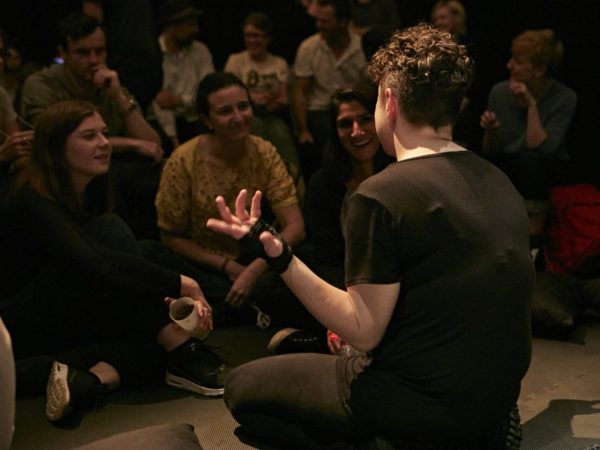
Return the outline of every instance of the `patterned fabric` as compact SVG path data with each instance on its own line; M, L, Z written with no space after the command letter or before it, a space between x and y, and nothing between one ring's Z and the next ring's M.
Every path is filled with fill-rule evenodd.
M206 226L207 219L219 216L214 200L219 194L224 197L229 208L233 211L235 207L234 202L240 190L244 188L249 191L247 209L255 191L259 189L275 214L283 208L298 203L294 183L285 166L272 144L256 136L249 136L247 140L246 153L240 157L234 166L224 167L217 166L210 160L209 153L214 143L213 135L200 135L179 147L168 160L163 171L156 202L158 218L158 225L160 229L193 241L208 251L234 259L239 256L239 245L235 240L227 236L210 231Z

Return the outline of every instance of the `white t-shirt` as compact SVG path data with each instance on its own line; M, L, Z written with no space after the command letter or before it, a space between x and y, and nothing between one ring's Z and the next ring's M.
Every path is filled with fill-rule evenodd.
M308 110L327 110L332 95L336 90L359 81L363 69L366 64L365 56L360 43L360 37L350 32L350 43L342 55L336 59L335 55L324 39L317 33L304 40L299 46L294 66L296 77L311 77L312 81L308 101Z
M224 71L232 73L242 80L251 92L261 92L276 93L280 91L281 87L281 83L288 83L289 75L289 71L287 63L283 58L268 53L267 58L263 61L256 61L252 59L247 51L231 54L225 64Z

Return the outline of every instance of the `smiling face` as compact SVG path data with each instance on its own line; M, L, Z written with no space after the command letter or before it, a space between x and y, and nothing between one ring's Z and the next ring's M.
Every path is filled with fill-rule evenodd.
M316 12L315 19L315 27L325 41L330 41L336 38L340 33L344 33L347 29L347 20L341 20L337 17L335 8L331 5L327 5L323 6L319 6Z
M107 128L102 118L97 112L91 116L86 118L68 137L65 144L65 157L76 191L80 193L84 191L86 186L93 178L107 173L110 165L111 149L111 145L106 136Z
M245 47L252 59L262 59L267 53L267 48L270 41L270 38L268 34L251 24L245 25L243 30Z
M452 34L455 33L456 22L454 15L450 9L448 5L439 5L434 11L432 15L432 21L435 27L442 31L448 32Z
M514 80L523 82L527 84L533 80L543 76L545 68L536 66L531 60L528 53L516 47L512 51L512 56L507 64L507 68L510 72L510 78Z
M380 142L377 136L373 114L369 111L359 101L350 101L352 102L341 103L339 107L336 122L337 133L342 146L349 154L352 160L356 162L365 162L372 161L380 145Z
M238 85L230 85L209 94L207 98L209 107L209 112L208 117L204 117L205 123L213 132L216 137L224 140L235 141L244 139L250 134L250 128L253 118L253 113L251 104L246 90Z

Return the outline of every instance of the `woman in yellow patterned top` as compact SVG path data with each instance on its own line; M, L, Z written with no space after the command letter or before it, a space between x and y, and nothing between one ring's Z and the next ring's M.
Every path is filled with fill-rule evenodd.
M233 211L238 190L245 188L252 194L257 190L263 191L280 232L291 245L299 244L305 237L304 225L293 181L273 144L250 134L253 111L247 88L237 77L228 73L215 73L204 78L198 87L197 101L200 114L210 133L200 135L178 147L167 162L164 168L156 201L161 240L174 251L201 268L220 273L229 279L231 286L225 297L226 304L236 307L245 303L257 285L258 280L267 270L267 263L255 254L242 254L236 240L211 231L206 226L207 219L217 214L215 197L222 194Z

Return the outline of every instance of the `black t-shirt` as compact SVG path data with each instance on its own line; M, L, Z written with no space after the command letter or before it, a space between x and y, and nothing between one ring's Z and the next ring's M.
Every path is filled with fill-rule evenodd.
M379 434L395 439L424 437L465 438L492 430L508 413L517 400L521 381L530 363L529 309L534 273L528 251L528 222L522 199L506 177L497 169L471 152L450 152L400 161L362 183L350 202L348 222L346 285L401 283L400 294L390 322L381 343L373 351L373 364L352 383L350 404L353 414Z

